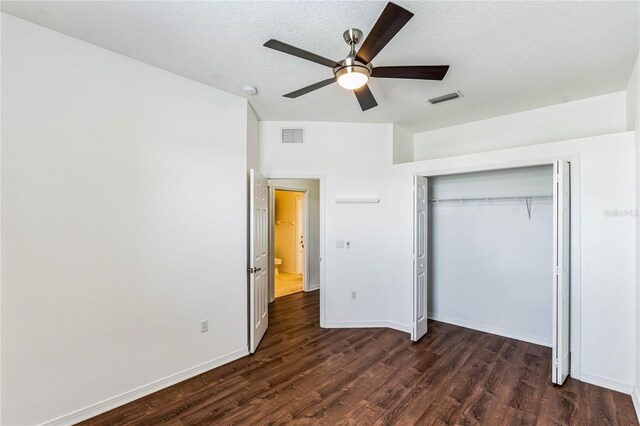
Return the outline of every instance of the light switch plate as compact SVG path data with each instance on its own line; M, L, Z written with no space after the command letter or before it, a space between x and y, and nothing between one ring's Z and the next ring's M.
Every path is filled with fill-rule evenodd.
M343 240L337 240L336 243L336 248L341 249L345 247L345 241Z

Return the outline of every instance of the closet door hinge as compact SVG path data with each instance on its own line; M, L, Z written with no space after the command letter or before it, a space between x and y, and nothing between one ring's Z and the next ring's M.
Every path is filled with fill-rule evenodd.
M558 368L560 365L560 363L558 359L556 358L557 359L553 359L553 366L554 368Z

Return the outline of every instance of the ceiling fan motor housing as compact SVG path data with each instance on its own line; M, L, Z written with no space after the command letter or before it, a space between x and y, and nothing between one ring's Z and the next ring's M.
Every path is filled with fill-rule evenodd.
M372 69L371 63L365 64L359 61L352 56L348 56L348 57L341 61L338 66L333 69L335 77L338 79L341 76L348 73L356 72L364 74L370 77Z
M349 55L344 59L333 69L335 77L340 81L340 77L346 74L353 73L365 74L367 81L371 74L372 68L372 64L366 64L356 59L356 55L355 46L359 43L363 36L363 32L355 27L347 30L343 33L343 37L346 43L350 45L351 49Z

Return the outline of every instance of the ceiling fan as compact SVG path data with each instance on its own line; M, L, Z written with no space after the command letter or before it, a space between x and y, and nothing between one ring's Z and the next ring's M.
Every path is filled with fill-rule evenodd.
M393 78L435 80L442 80L448 71L449 65L421 66L397 66L373 67L372 60L402 28L413 16L411 12L393 3L388 3L360 48L356 53L355 47L362 40L363 34L361 30L354 28L345 31L343 37L346 43L350 45L350 52L346 58L340 61L334 61L274 39L267 41L263 46L279 51L332 68L334 76L282 96L289 98L296 98L336 82L342 87L353 91L363 111L370 109L378 105L372 93L367 84L369 78Z

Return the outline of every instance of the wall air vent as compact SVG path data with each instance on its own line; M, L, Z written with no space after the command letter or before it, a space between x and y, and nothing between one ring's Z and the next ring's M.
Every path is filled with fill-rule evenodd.
M298 144L303 143L303 137L304 133L302 128L282 128L282 144Z
M427 100L432 104L436 104L448 101L459 98L462 96L460 92L456 91L457 92L454 92L437 97L429 99Z

